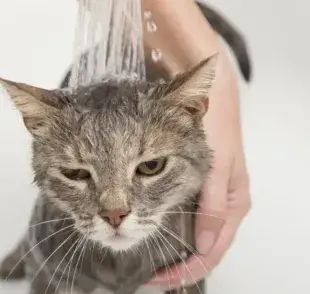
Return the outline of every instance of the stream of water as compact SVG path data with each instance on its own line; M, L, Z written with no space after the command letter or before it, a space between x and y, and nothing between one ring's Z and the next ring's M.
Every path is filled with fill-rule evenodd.
M74 66L72 75L69 84L70 87L74 88L81 85L86 85L94 82L107 75L131 78L145 79L145 64L142 38L143 34L141 8L141 4L140 0L79 0L78 5L78 12L74 48ZM81 55L87 53L81 60ZM149 27L151 31L155 27Z

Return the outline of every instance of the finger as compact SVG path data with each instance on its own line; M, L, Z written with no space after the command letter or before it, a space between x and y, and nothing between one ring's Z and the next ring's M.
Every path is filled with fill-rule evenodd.
M222 160L222 158L220 163L219 161L220 159L215 156L214 157L213 167L208 177L204 183L202 190L202 197L200 202L200 206L204 211L213 212L211 211L221 212L225 213L226 209L226 205L227 199L226 195L230 177L231 165L230 167L231 159L227 162Z
M207 254L211 249L216 239L226 220L227 216L227 187L229 180L226 169L222 169L218 168L212 173L211 178L206 181L203 188L202 196L199 207L196 217L195 232L197 249L202 254ZM223 174L223 177L220 176Z
M166 272L163 272L161 271L157 273L155 278L154 278L145 285L154 286L159 286L164 288L171 289L179 287L181 284L182 278L178 276L172 275L171 273L167 274Z
M163 286L173 288L182 284L182 281L184 281L188 284L193 284L198 281L205 277L219 262L222 258L225 253L230 246L234 238L241 221L242 217L235 217L228 220L223 223L223 219L222 221L223 227L219 230L217 239L215 243L210 246L209 254L201 256L191 256L185 265L181 263L177 266L172 266L168 273L164 270L157 272L156 277L148 284L152 285ZM215 222L216 224L219 222L216 218ZM208 216L209 220L213 218Z
M182 276L179 268L180 266L180 264L178 264L170 267L168 272L166 269L162 269L156 272L156 276L148 283L152 284L167 284L176 283L176 281L180 281L182 278Z
M244 154L242 148L236 155L233 166L233 170L231 178L229 184L228 197L229 211L233 212L234 216L238 216L242 218L247 214L250 209L251 205L250 189L249 188L250 184L249 183L249 178L246 166Z
M158 286L164 287L166 289L175 289L180 287L183 285L191 285L196 283L200 278L202 276L200 272L195 272L195 268L192 268L186 264L182 263L181 263L176 266L174 266L170 269L168 273L164 270L162 270L157 273L155 278L150 281L147 285Z
M225 154L225 151L218 149L214 151L214 154L211 171L203 186L201 199L199 205L200 206L198 212L201 214L197 216L197 221L196 230L202 228L201 225L205 225L213 231L218 231L222 227L223 223L223 219L225 219L227 211L227 200L228 185L229 185L232 168L233 158L232 160L231 155Z
M184 281L186 285L193 285L198 281L206 277L219 262L222 258L225 253L230 246L235 236L235 234L239 226L241 220L237 220L228 222L222 230L218 239L214 246L209 255L205 256L199 255L191 256L188 260L185 267L185 265L181 263L176 271L176 267L172 268L172 272L168 275L166 273L162 272L158 278L150 282L150 284L155 285L161 285L166 287L175 288L181 286ZM181 277L177 275L177 271L181 272Z
M196 220L196 226L197 246L201 254L207 254L211 249L213 241L218 238L219 233L226 221L230 221L230 219L242 219L248 212L250 208L249 180L245 164L244 155L240 147L240 152L237 153L233 162L231 172L232 172L227 189L228 191L224 197L221 193L219 199L226 199L225 208L224 210L224 204L219 206L218 202L211 202L209 198L215 197L207 192L205 201L209 201L209 202L202 202L202 206L200 208L201 215L198 216ZM204 214L208 215L204 218Z
M209 252L203 257L202 261L205 267L211 270L218 264L231 245L235 237L236 233L241 221L241 218L232 219L227 221L219 233L218 237ZM192 268L195 273L203 273L203 268L201 264L197 262L197 258L191 257L188 261L188 267Z

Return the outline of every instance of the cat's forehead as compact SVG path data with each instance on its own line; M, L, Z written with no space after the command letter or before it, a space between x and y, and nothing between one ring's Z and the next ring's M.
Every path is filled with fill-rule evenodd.
M80 119L75 118L70 121L66 120L58 127L51 131L51 137L49 141L52 145L54 150L58 150L56 154L63 156L65 161L78 161L101 165L113 161L113 166L116 162L125 163L141 156L155 157L171 153L177 153L183 149L185 134L188 134L188 128L184 126L181 120L171 117L167 120L163 119L159 119L160 114L153 109L152 115L141 116L119 111L113 112L98 111L97 114L92 113L83 115Z
M151 83L143 81L130 80L110 79L106 79L99 83L84 87L82 87L73 92L69 93L69 98L70 102L78 107L85 107L91 110L95 110L109 108L113 107L116 108L125 102L135 104L137 99L141 98L140 94L141 95L151 97L154 91L162 82Z
M120 110L110 112L100 111L95 115L87 116L81 126L78 136L75 137L75 143L86 143L86 148L85 152L94 153L96 150L100 155L103 151L107 154L115 153L118 156L122 154L127 155L131 153L137 153L142 154L147 150L150 152L155 152L159 150L165 150L172 149L182 137L181 133L186 132L185 127L182 131L182 123L178 124L178 120L174 125L172 117L170 121L158 117L162 115L157 110L157 115L153 113L153 116L140 114L134 111L130 112Z
M192 120L178 112L173 112L158 102L155 91L161 83L133 83L129 81L122 81L112 80L79 89L76 93L72 93L69 100L74 106L66 109L60 119L61 125L58 125L52 133L58 138L51 142L62 146L64 151L71 150L69 154L79 154L83 157L102 158L115 153L115 157L129 157L133 154L141 154L145 152L154 153L161 150L170 150L175 149L184 142L184 137L192 128Z

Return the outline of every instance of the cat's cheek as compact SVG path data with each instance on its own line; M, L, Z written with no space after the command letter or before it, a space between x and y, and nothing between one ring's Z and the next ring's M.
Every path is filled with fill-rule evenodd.
M177 205L184 204L189 201L201 190L204 178L195 170L192 170L190 174L189 172L187 175L177 188L171 193L170 197L167 197L166 205L166 209L169 209Z
M121 227L121 231L124 235L137 240L137 242L138 242L146 238L157 229L157 220L153 219L150 217L146 220L142 218L141 219L137 216L129 216L124 222L122 226Z

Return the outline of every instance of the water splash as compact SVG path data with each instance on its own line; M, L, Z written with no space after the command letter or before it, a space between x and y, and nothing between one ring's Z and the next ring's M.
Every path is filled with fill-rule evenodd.
M151 56L152 60L156 63L160 61L161 61L162 57L162 52L158 49L152 49L151 54Z
M69 83L70 88L75 88L81 85L87 85L95 82L108 75L116 77L120 77L145 79L145 64L142 39L143 35L142 23L141 4L141 0L79 0L78 13L74 47L74 65ZM151 29L157 28L154 22ZM81 58L87 51L89 53ZM148 15L144 13L144 18ZM151 17L151 13L149 13L149 18Z
M149 21L146 23L147 29L148 32L153 33L157 31L157 26L154 21L150 20L152 21Z
M152 12L148 10L146 10L146 12L145 10L143 14L144 16L144 20L148 20L151 19L152 15Z

